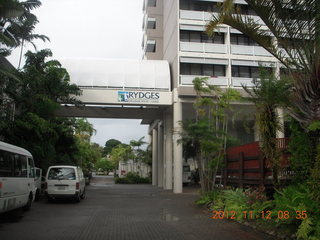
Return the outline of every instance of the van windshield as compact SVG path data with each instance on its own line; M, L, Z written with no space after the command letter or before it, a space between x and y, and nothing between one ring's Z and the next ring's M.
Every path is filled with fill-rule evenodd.
M183 172L190 172L190 166L183 166Z
M75 170L72 168L51 168L48 175L48 180L75 180L76 178L75 174Z

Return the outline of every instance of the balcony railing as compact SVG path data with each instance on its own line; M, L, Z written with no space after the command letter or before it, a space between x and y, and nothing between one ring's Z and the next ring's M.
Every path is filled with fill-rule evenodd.
M255 79L251 78L237 77L232 77L232 86L237 87L242 87L240 86L245 85L249 87L253 87L254 85L253 80Z
M189 75L180 75L180 84L183 85L193 85L192 81L197 77L209 77L208 83L211 85L222 86L227 86L228 84L228 79L229 78L220 76L216 77L205 76Z
M262 47L258 46L253 46L235 45L231 45L231 53L233 54L242 55L259 56L273 56L269 52Z
M203 21L210 21L212 18L212 14L208 12L200 11L181 10L180 10L180 19L196 20Z
M191 52L211 53L217 53L226 54L227 52L227 45L223 44L202 43L189 42L180 42L180 51Z
M184 10L183 10L180 10L180 19L194 20L203 21L210 21L212 18L212 14L217 15L219 14L217 13L211 13L203 11ZM261 19L260 17L251 15L249 17L253 19L254 22L264 25L264 23Z

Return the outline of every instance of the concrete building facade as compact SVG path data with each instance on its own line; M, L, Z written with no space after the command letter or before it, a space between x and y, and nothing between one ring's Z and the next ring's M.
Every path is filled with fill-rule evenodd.
M150 137L153 148L153 185L169 189L173 189L174 193L181 193L183 189L182 184L182 168L183 164L182 147L178 142L181 127L179 123L181 120L194 117L193 103L195 98L192 81L196 77L209 77L209 83L224 88L230 87L242 91L242 83L251 87L254 79L259 77L259 66L275 69L279 69L279 63L270 53L239 31L223 24L217 29L213 38L209 38L204 31L213 14L217 14L219 10L218 4L224 0L144 0L143 8L144 14L143 28L144 32L142 46L144 51L143 59L152 60L167 60L170 67L172 95L172 106L167 107L161 119L155 119L149 128ZM238 139L240 143L246 143L258 140L258 135L254 117L254 109L251 104L239 103L234 105L242 113L228 133ZM243 14L251 16L255 21L262 22L260 18L256 16L253 10L242 0L233 0ZM247 131L248 126L252 131ZM284 134L279 133L279 137Z

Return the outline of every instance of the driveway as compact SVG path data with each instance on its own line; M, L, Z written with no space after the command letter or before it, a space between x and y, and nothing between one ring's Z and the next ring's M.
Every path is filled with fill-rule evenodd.
M273 239L252 229L228 220L212 220L206 211L195 206L194 202L198 196L193 190L183 194L174 194L149 185L119 185L114 184L111 177L97 176L87 188L87 198L79 203L74 203L70 201L61 201L54 203L49 203L44 199L34 203L30 211L24 213L22 217L18 213L13 217L1 216L0 221L0 240L25 240L29 239L54 240L110 240L114 239L139 240L162 240L166 239L171 240L203 240L207 239L222 240L246 240Z

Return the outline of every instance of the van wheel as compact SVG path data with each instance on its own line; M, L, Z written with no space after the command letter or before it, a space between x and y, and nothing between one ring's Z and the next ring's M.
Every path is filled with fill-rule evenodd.
M47 196L47 199L48 203L52 203L53 202L53 198L49 196Z
M35 197L35 201L38 201L40 197L40 192L38 188L36 191Z
M76 203L79 203L81 199L80 194L76 194L75 198L74 199Z
M84 190L80 197L82 198L80 199L85 199L86 195L85 188Z
M30 210L32 204L33 196L31 192L29 195L29 196L27 204L22 208L26 211Z

